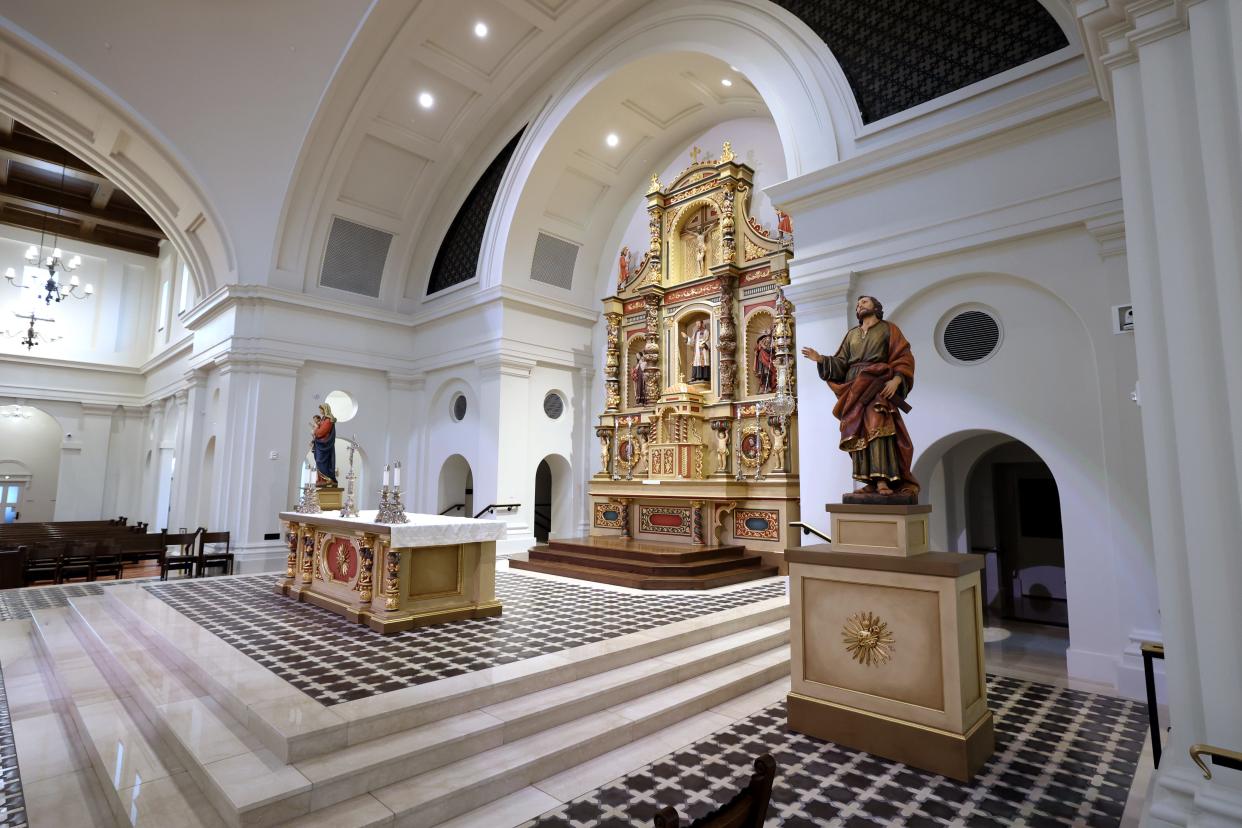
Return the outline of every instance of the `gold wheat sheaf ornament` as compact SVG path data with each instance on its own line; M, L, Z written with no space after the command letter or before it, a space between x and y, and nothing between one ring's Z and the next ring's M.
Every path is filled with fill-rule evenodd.
M841 633L846 649L855 660L867 666L876 666L887 663L892 659L894 648L894 639L886 623L870 612L860 612L849 617Z

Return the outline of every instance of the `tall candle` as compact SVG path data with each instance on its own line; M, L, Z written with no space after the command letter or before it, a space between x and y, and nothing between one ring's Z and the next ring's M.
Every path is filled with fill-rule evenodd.
M386 464L384 468L383 477L383 486L386 488L390 485L390 465Z
M310 465L304 462L302 468L301 485L304 486L310 484Z
M400 460L394 463L393 474L393 483L394 487L399 488L401 484L401 465Z

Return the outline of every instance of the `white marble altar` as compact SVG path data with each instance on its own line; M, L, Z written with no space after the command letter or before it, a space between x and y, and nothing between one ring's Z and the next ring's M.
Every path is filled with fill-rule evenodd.
M331 513L305 514L293 512L280 512L280 519L287 525L289 548L285 579L277 585L277 593L319 605L386 634L432 623L499 615L502 607L495 597L495 542L505 536L502 522L413 513L406 524L375 523L376 511L366 511L351 519Z

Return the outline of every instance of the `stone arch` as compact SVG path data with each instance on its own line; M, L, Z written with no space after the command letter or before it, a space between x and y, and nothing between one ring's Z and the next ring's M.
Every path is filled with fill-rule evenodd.
M10 29L0 26L0 46L4 51L6 84L0 86L0 111L25 122L97 169L129 195L159 226L187 267L200 301L223 285L237 281L236 260L230 239L195 178L170 148L125 104L111 96L62 57L35 46Z

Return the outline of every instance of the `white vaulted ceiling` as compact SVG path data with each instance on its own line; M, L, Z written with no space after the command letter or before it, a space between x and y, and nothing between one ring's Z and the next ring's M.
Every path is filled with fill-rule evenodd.
M358 34L320 108L298 162L278 241L273 283L288 288L322 293L317 281L329 227L334 215L393 234L378 303L411 311L421 300L431 259L458 206L492 158L540 108L533 97L583 44L590 43L612 24L646 3L642 0L379 0ZM560 183L570 203L585 203L600 196L612 183L585 161L582 169L567 173ZM435 99L430 109L419 105L419 96L426 92ZM479 39L473 30L480 21L488 26L487 36ZM330 295L355 302L358 298L326 291Z

